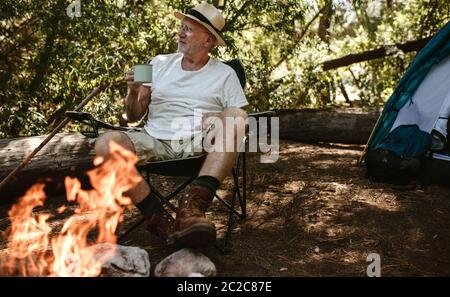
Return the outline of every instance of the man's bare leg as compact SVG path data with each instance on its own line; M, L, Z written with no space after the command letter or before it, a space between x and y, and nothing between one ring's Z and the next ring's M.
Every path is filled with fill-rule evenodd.
M165 239L174 232L174 221L172 217L162 210L163 208L159 198L151 196L150 186L143 178L142 181L133 188L125 193L126 196L130 197L134 205L139 209L143 216L147 219L146 224L146 228L152 233ZM95 151L97 155L106 158L110 157L109 142L114 141L126 149L136 153L135 147L129 137L125 133L117 131L112 131L107 133L106 133L99 137L95 144ZM136 174L139 174L136 168Z
M244 121L247 117L246 113L240 109L227 109L219 116L223 123L223 128L229 128L223 133L218 133L214 136L222 136L222 142L216 138L215 143L221 143L223 150L213 151L208 154L197 179L193 182L194 186L187 198L181 199L175 224L176 231L170 239L172 243L183 246L190 246L195 247L211 245L215 242L216 232L214 225L205 217L205 212L214 198L215 192L224 178L230 174L238 155L237 147L242 139L238 139L239 133L236 133L238 129L245 129L245 127L229 126L225 125L225 118L231 118L242 117ZM234 143L234 150L227 152L225 145L231 141Z
M95 142L95 149L96 155L108 159L110 155L109 144L111 140L115 142L124 148L134 153L136 153L135 147L129 137L125 133L118 131L112 131L101 135ZM142 180L141 182L137 184L134 188L130 190L126 193L132 200L133 204L137 204L150 194L150 188L146 181ZM136 174L140 174L139 173L136 168Z

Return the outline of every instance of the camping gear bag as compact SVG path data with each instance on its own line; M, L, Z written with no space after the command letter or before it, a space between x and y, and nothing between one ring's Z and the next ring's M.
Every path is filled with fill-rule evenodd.
M422 161L431 144L431 136L428 132L421 131L417 125L401 125L390 132L386 138L382 141L373 149L369 150L366 156L365 161L368 175L378 181L399 184L407 184L417 177L422 165Z

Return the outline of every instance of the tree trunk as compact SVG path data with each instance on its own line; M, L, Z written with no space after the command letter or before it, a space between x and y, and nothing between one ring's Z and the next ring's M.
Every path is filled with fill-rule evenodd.
M285 139L307 142L334 142L341 143L362 144L366 143L375 124L380 114L380 111L363 111L362 109L353 108L338 110L333 109L317 110L306 109L302 110L281 110L276 112L280 119L280 138Z
M318 31L318 35L321 40L327 44L329 44L329 40L330 36L328 29L329 30L331 24L331 20L334 12L332 4L330 0L327 0L325 5L326 9L324 11L321 15L319 21Z

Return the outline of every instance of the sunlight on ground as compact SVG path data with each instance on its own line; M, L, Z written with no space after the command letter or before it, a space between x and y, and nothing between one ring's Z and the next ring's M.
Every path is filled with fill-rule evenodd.
M393 212L401 210L401 209L397 201L397 197L391 193L380 192L378 191L376 192L372 189L363 189L353 197L353 200L366 204L368 204L374 207L387 211Z
M294 193L301 191L305 187L306 183L303 181L295 180L297 181L291 181L285 184L284 185L284 190L290 191Z

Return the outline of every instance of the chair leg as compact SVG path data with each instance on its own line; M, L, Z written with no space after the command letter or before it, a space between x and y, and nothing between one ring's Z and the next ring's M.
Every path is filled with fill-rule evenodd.
M240 215L241 220L242 219L246 217L246 187L245 172L246 168L245 167L245 153L241 153L238 158L236 168L235 174L233 175L234 183L234 187L237 192L242 215ZM243 182L242 195L239 186L239 175L241 162L242 162L242 166Z
M231 202L231 206L228 219L228 225L222 250L224 254L225 253L229 253L231 251L231 247L229 246L232 234L232 232L234 221L234 213L233 213L236 200L236 197L238 193L238 189L236 184L235 184L233 194ZM232 172L234 180L235 183L236 183L236 177L235 171L233 168Z
M216 198L226 207L231 211L239 218L243 219L244 217L242 213L240 213L233 208L232 207L230 204L225 201L220 197L217 195L215 195L215 199Z
M147 178L147 182L150 186L151 189L161 201L164 204L168 205L168 206L172 211L176 212L176 207L168 200L170 200L174 197L180 192L196 178L195 176L191 177L184 182L180 185L172 192L169 195L165 196L162 194L151 184L150 180L150 176L148 173Z
M152 186L149 187L151 187L151 191L156 195L163 205L167 205L173 212L176 212L177 208L170 202L168 197L164 197L157 189Z
M152 192L160 199L161 203L166 205L174 212L176 212L177 208L169 201L171 199L175 196L181 191L197 177L192 177L179 186L178 185L177 189L170 194L166 196L165 196L153 186L150 182L150 173L149 175L147 171L146 174L147 181L150 187ZM145 218L143 217L142 217L128 228L121 234L118 237L118 241L120 244L124 238L138 227L145 222Z
M236 167L232 169L232 175L234 184L233 189L233 194L232 196L231 205L228 204L219 197L216 196L221 202L227 206L230 210L228 220L228 225L224 241L223 247L218 249L225 254L231 252L231 247L229 246L231 239L234 222L234 215L236 214L240 219L244 219L246 216L246 174L245 153L241 153L238 158ZM240 164L242 160L242 171L243 179L242 196L239 187L239 174ZM241 213L239 213L235 210L236 198L237 196L241 209Z
M245 219L247 213L246 212L247 193L246 180L246 155L244 151L242 154L242 172L243 182L242 186L243 194L242 192L243 199L243 203L241 204L243 216L244 216Z
M196 178L196 176L192 176L194 177L191 177L182 184L175 189L172 193L166 196L165 199L169 200L176 196L180 192L188 185L192 183Z
M238 177L235 168L232 169L232 174L234 182L233 193L231 202L229 215L228 220L228 225L225 237L225 241L222 250L225 252L223 253L227 253L232 250L229 246L231 239L233 226L234 224L234 216L236 200L236 197L240 198L239 184ZM241 218L244 216L240 215L238 216ZM242 203L241 206L242 208Z

